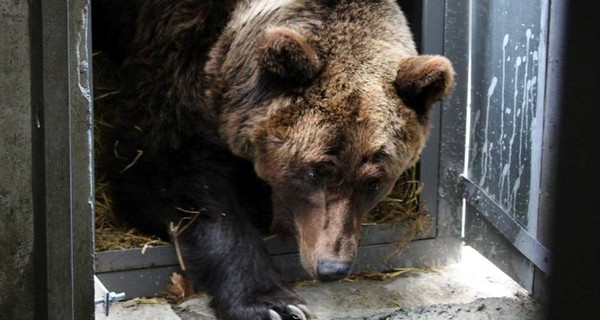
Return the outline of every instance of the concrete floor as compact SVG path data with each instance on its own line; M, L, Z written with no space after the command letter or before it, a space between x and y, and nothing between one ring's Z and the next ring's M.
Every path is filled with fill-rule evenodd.
M397 277L384 280L374 280L342 281L331 283L306 283L295 288L306 300L309 307L322 319L366 319L370 320L427 319L433 320L440 319L493 319L516 320L543 319L542 309L539 303L529 298L526 291L472 249L465 246L462 263L431 270L417 270L406 272ZM97 307L96 319L125 320L125 319L150 320L158 319L162 320L215 319L207 305L207 298L194 298L173 306L162 300L141 300L141 304L133 301L121 302L111 308L109 317L105 317L100 307Z

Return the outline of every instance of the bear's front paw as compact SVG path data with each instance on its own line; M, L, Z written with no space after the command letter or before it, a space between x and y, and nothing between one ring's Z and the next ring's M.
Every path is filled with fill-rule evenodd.
M298 299L290 299L295 302L286 302L282 300L266 302L266 301L250 303L248 304L244 303L232 305L228 307L223 308L224 306L216 308L218 319L223 320L308 320L314 320L319 318L311 311Z
M269 310L270 320L285 320L289 319L308 320L317 319L316 315L309 310L305 305L299 305L296 306L292 305L287 305L285 312L282 309L278 312L272 309Z

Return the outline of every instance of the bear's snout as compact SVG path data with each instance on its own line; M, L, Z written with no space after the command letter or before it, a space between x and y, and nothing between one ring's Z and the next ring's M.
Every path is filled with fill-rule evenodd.
M351 264L343 262L320 260L317 265L317 276L319 280L324 282L329 281L337 280L345 277L349 275L351 268Z
M306 215L296 221L297 234L301 260L306 271L313 277L321 281L330 281L340 279L348 276L351 271L353 263L357 253L360 230L360 217L355 217L347 212L340 216L332 215L330 211L331 219L324 219L327 213L318 212L313 215Z

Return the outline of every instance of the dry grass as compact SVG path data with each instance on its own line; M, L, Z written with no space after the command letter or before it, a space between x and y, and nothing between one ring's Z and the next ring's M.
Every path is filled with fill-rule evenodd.
M96 208L95 223L95 237L96 251L117 250L136 248L146 248L150 246L168 244L157 237L143 234L135 229L126 227L115 220L111 208L111 202L110 198L107 194L107 184L104 180L96 181L96 199L95 204Z
M407 275L408 273L439 272L439 269L430 267L422 267L418 268L397 268L390 271L384 272L363 272L352 274L345 278L336 281L343 282L354 282L366 280L379 281L383 281L388 279L392 279ZM292 282L292 286L296 288L308 287L320 284L319 280L301 280L301 281Z
M430 232L433 226L433 219L426 207L419 199L424 187L423 183L418 180L418 167L414 166L403 173L390 195L377 205L366 217L364 224L375 224L379 225L403 223L403 240L396 242L394 250L385 258L390 258L399 253L411 240L427 236Z
M404 223L404 239L397 243L395 254L413 239L428 234L432 226L430 214L419 205L418 199L422 186L419 181L403 179L415 176L415 168L409 170L397 184L395 190L389 197L385 199L365 218L364 225L379 225L395 223ZM103 176L98 176L96 182L96 251L117 250L131 248L139 248L151 245L167 244L156 237L143 234L134 229L123 226L116 221L111 210L111 201L107 191L108 183ZM401 199L398 195L407 197Z
M145 248L155 245L168 244L155 236L147 235L119 223L115 220L112 210L112 204L108 190L109 185L98 160L95 173L95 242L97 251L116 250L135 248ZM103 134L112 128L111 124L112 111L117 105L119 76L116 68L106 58L102 53L94 53L94 128L95 132L94 151L97 160L101 154L112 152L113 146L106 143L102 140Z

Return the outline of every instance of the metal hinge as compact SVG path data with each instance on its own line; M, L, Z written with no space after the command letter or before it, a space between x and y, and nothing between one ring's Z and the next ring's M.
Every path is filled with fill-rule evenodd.
M102 305L105 316L109 316L109 311L110 305L122 300L126 297L126 293L121 293L109 292L100 280L94 274L94 279L96 295L97 298L95 299L94 304L97 305L101 304Z

